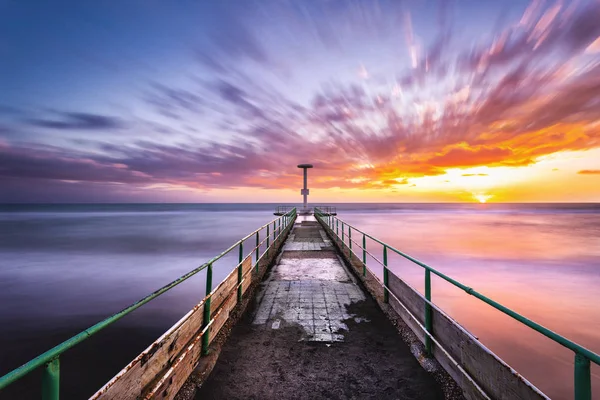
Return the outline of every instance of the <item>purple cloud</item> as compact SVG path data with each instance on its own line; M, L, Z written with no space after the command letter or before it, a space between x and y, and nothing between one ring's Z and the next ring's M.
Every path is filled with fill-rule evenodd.
M38 127L62 130L112 130L124 128L124 123L118 118L94 114L78 112L56 112L58 118L46 119L30 119L26 121L29 124Z

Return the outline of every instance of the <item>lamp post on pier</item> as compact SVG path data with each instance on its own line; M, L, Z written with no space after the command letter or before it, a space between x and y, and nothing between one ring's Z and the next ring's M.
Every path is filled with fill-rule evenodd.
M307 205L307 197L309 194L309 190L307 187L307 169L312 168L313 168L313 164L299 164L298 167L299 168L303 169L303 177L304 185L302 191L301 189L301 193L303 196L303 212L308 212Z

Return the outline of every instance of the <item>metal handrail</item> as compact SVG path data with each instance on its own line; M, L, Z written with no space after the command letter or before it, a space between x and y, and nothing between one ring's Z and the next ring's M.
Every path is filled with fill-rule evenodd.
M325 214L336 214L337 212L337 210L335 206L314 206L315 210L318 210Z
M395 248L333 215L326 215L319 209L315 207L315 216L330 228L331 232L345 244L345 236L348 237L348 247L352 252L352 243L357 243L350 237L353 230L363 235L363 247L357 244L358 248L366 252L366 245L365 238L368 238L383 246L383 263L373 256L376 261L384 267L384 295L386 302L389 295L387 284L388 267L387 262L387 251L389 250L414 263L425 269L425 296L427 301L431 302L430 272L498 310L506 314L532 329L569 349L575 353L575 400L591 400L591 380L590 361L600 366L600 355L556 333L549 329L487 297L482 294L422 262ZM341 237L338 230L340 222L342 227ZM363 255L363 263L366 269L365 253ZM349 230L346 236L344 226Z
M257 246L250 251L250 255L256 251L258 260L258 249L266 240L267 248L263 255L269 250L269 227L273 226L273 240L272 245L279 236L294 220L297 213L295 207L286 214L272 220L241 239L221 253L194 269L109 317L99 322L61 343L1 377L0 378L0 391L40 367L45 366L46 370L42 380L42 399L58 399L59 359L61 354L105 328L147 303L193 276L207 268L212 272L212 264L217 261L236 248L240 248L240 264L242 259L243 242L253 236L259 237L260 231L266 228L267 232L266 238L262 242L257 242ZM279 232L276 236L276 226Z

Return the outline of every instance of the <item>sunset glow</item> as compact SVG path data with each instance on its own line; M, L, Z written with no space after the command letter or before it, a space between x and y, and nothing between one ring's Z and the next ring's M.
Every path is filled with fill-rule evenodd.
M577 202L600 201L600 2L591 0L576 2L453 2L383 1L378 7L338 1L290 3L271 0L249 8L242 2L188 4L120 2L103 4L89 3L64 8L15 2L0 2L0 22L9 36L0 45L0 73L7 78L0 97L0 201L9 202L290 202L297 201L301 178L296 164L311 161L311 200L318 202ZM25 25L34 27L24 35L20 29ZM138 15L134 22L126 15Z
M475 194L474 196L477 201L481 203L486 203L489 199L493 197L492 195L480 194Z

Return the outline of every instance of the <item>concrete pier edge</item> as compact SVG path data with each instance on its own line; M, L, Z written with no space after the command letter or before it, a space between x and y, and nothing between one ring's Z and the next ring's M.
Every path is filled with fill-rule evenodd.
M252 273L253 278L252 282L240 304L233 309L228 320L209 347L209 354L199 358L197 366L176 395L174 400L189 400L194 398L198 390L209 376L218 360L220 354L230 335L233 328L244 316L247 311L252 311L257 300L256 295L260 288L264 278L266 277L271 269L278 261L282 254L281 250L294 226L292 222L282 233L282 234L274 243L273 252L259 262L258 269L258 273Z
M320 222L323 229L326 233L337 250L346 268L358 282L365 292L370 294L382 311L395 327L400 337L409 347L413 355L424 369L431 374L443 390L445 399L451 400L458 399L465 399L461 388L439 363L434 357L428 357L424 345L412 330L389 304L384 302L384 298L383 289L380 283L369 275L365 276L361 273L363 266L362 261L357 257L333 235L328 227L324 224Z

